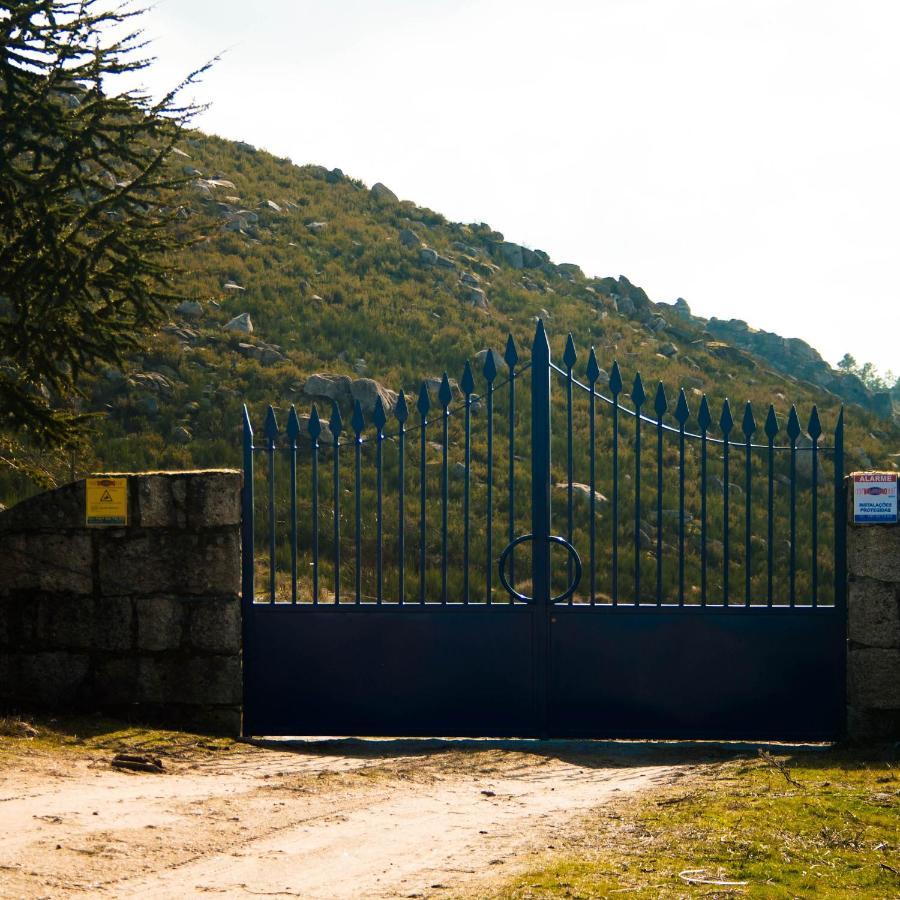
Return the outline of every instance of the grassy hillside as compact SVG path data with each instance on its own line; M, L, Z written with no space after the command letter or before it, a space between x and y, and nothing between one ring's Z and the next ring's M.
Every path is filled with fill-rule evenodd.
M406 392L412 410L422 379L447 374L460 380L465 363L486 347L502 348L510 332L526 362L537 316L545 321L555 359L561 366L566 335L572 332L578 355L574 373L583 380L590 346L595 346L599 364L607 373L616 359L622 368L626 405L634 374L640 370L649 398L644 411L651 416L657 380L667 385L670 425L679 386L683 386L692 412L687 428L695 430L700 394L707 393L717 423L722 402L730 397L739 426L744 401L752 400L760 430L770 401L784 424L791 401L797 404L804 427L813 404L817 404L828 443L842 400L836 395L725 342L670 306L657 306L626 280L586 277L575 265L555 265L542 253L509 245L486 224L455 224L434 213L323 167L296 165L245 145L198 133L185 142L174 165L190 167L196 179L183 201L181 214L199 224L206 238L184 255L185 292L195 299L173 311L171 320L125 372L106 371L86 381L86 408L98 412L89 455L74 461L77 472L240 464L241 404L248 403L256 429L261 429L267 404L273 404L283 427L290 404L307 414L312 398L303 389L312 372L373 378L390 390ZM897 466L898 428L856 405L847 408L848 467ZM473 566L484 551L485 443L483 403L474 418L472 518ZM495 479L496 553L503 545L508 450L505 443L506 389L497 393ZM583 396L575 417L576 481L587 482L587 404ZM410 436L408 465L410 566L414 562L416 438ZM650 429L646 429L644 510L653 511L656 473ZM609 494L609 425L598 431L600 491ZM629 474L622 482L623 567L632 538L626 513L634 501ZM323 454L321 527L323 554L330 534L326 458ZM428 444L429 496L436 498L440 489L440 451ZM556 427L553 477L566 481L564 432ZM519 402L517 455L527 456L527 396ZM458 414L450 422L451 465L461 460L461 423ZM7 504L28 491L27 485L0 479L0 499ZM517 482L518 508L527 514L527 463L522 461ZM385 455L386 483L396 476L396 448L392 441ZM622 422L623 473L634 463L626 456L633 423ZM223 327L244 313L252 320L252 334ZM459 515L451 516L451 553L460 553ZM666 478L666 509L677 503L675 479ZM454 477L449 498L458 514L462 488ZM742 501L735 491L732 513L735 528L742 522ZM696 476L689 477L688 509L697 506ZM346 495L347 539L352 538L352 495ZM655 543L655 525L648 515L643 544ZM689 582L696 584L696 538L689 535L693 552ZM563 383L555 383L557 414L563 416ZM301 511L309 511L309 485L301 486ZM743 463L736 454L730 479L740 480ZM674 464L676 445L666 442L666 466ZM780 521L786 513L785 490L776 499ZM352 450L348 450L345 487L352 482ZM366 475L366 511L371 510L371 479ZM287 550L281 538L279 568L285 568ZM485 394L479 365L474 392ZM647 577L652 582L653 560L647 551ZM439 425L429 432L429 441L440 441ZM583 509L575 529L588 528ZM688 464L696 466L696 450L691 444ZM757 552L753 578L762 578ZM764 513L763 502L754 502L755 516ZM300 535L308 548L309 522ZM665 579L671 591L673 575L668 565ZM367 514L366 540L373 527Z
M825 423L834 422L839 399L774 371L749 353L725 347L689 325L673 322L674 329L652 334L640 321L616 313L594 278L513 268L486 248L500 236L486 225L460 225L410 203L379 202L362 183L311 165L302 167L238 143L199 134L185 145L183 163L203 173L184 205L184 216L200 217L208 237L182 261L187 270L186 291L201 303L200 317L173 312L171 327L156 336L124 380L112 372L90 384L90 407L104 414L96 429L95 459L80 460L79 468L235 463L240 403L246 398L256 414L267 401L279 406L303 400L302 387L309 373L325 371L356 376L355 361L364 359L364 372L394 390L416 391L422 378L446 372L459 379L465 361L486 346L502 347L510 331L523 349L529 346L536 316L543 316L558 360L568 331L573 333L584 368L587 348L593 344L604 370L618 358L628 386L636 369L648 384L701 386L713 400L752 401L762 410L771 401L783 415L790 400L797 403L803 419L815 402ZM888 453L896 452L897 429L856 407L848 413L849 446L876 464L889 465ZM405 247L399 238L402 228L411 228L426 245L455 264L455 268L423 264L419 247ZM489 303L486 311L472 306L460 272L477 277ZM247 311L255 327L252 337L221 330L226 321ZM277 347L284 359L255 360L241 343ZM658 351L672 341L681 351L671 359ZM160 372L162 381L132 376ZM209 186L209 178L233 184ZM175 433L180 425L191 431L188 436ZM280 211L262 205L273 200Z

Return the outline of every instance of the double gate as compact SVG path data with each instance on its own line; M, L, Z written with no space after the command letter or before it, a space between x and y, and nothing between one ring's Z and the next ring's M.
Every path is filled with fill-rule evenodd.
M772 406L760 430L749 402L737 426L726 399L716 425L705 394L693 413L683 388L672 411L662 382L651 401L638 374L627 394L617 363L606 376L591 349L582 379L571 335L557 366L542 324L538 323L529 363L522 363L511 337L503 357L491 350L483 359L481 396L468 363L457 388L447 376L422 385L413 413L404 398L378 397L367 418L358 399L347 430L336 399L327 425L314 407L303 420L291 406L284 434L271 407L258 445L245 409L243 538L244 730L247 735L499 736L708 739L833 739L843 732L845 668L845 574L842 411L830 447L820 444L822 427L814 407L805 434L793 406L784 427Z

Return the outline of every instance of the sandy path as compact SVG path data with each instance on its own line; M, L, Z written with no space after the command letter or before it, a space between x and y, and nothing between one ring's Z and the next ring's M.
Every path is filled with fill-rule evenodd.
M523 865L528 855L553 845L554 835L578 814L602 804L614 791L634 791L684 775L684 768L637 757L611 757L596 746L523 742L335 742L297 744L290 750L244 746L223 758L168 762L166 775L137 775L110 769L106 758L38 756L0 767L0 897L53 897L98 894L118 897L249 896L298 896L308 898L451 896L512 873Z

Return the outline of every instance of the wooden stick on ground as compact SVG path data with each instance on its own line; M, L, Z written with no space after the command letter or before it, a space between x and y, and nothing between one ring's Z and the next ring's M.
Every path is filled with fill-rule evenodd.
M116 768L137 771L155 773L161 773L164 771L161 759L148 756L139 756L121 753L115 756L111 761L111 765Z
M734 887L741 887L746 886L750 883L746 881L732 881L713 879L706 876L706 870L702 868L684 870L679 873L679 878L689 884L708 885Z

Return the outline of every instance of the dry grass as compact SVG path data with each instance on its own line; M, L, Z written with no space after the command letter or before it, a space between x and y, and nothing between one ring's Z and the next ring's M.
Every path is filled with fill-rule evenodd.
M82 715L78 716L35 717L22 718L14 716L0 717L0 758L39 752L52 753L81 753L90 754L101 752L147 753L186 758L203 754L229 752L239 745L231 739L130 724L100 716Z
M508 900L539 898L591 898L625 896L640 898L746 897L759 898L900 898L900 774L891 749L882 755L837 751L768 756L716 765L686 786L675 787L664 793L626 799L585 819L579 832L564 837L527 874L502 887L494 896Z

